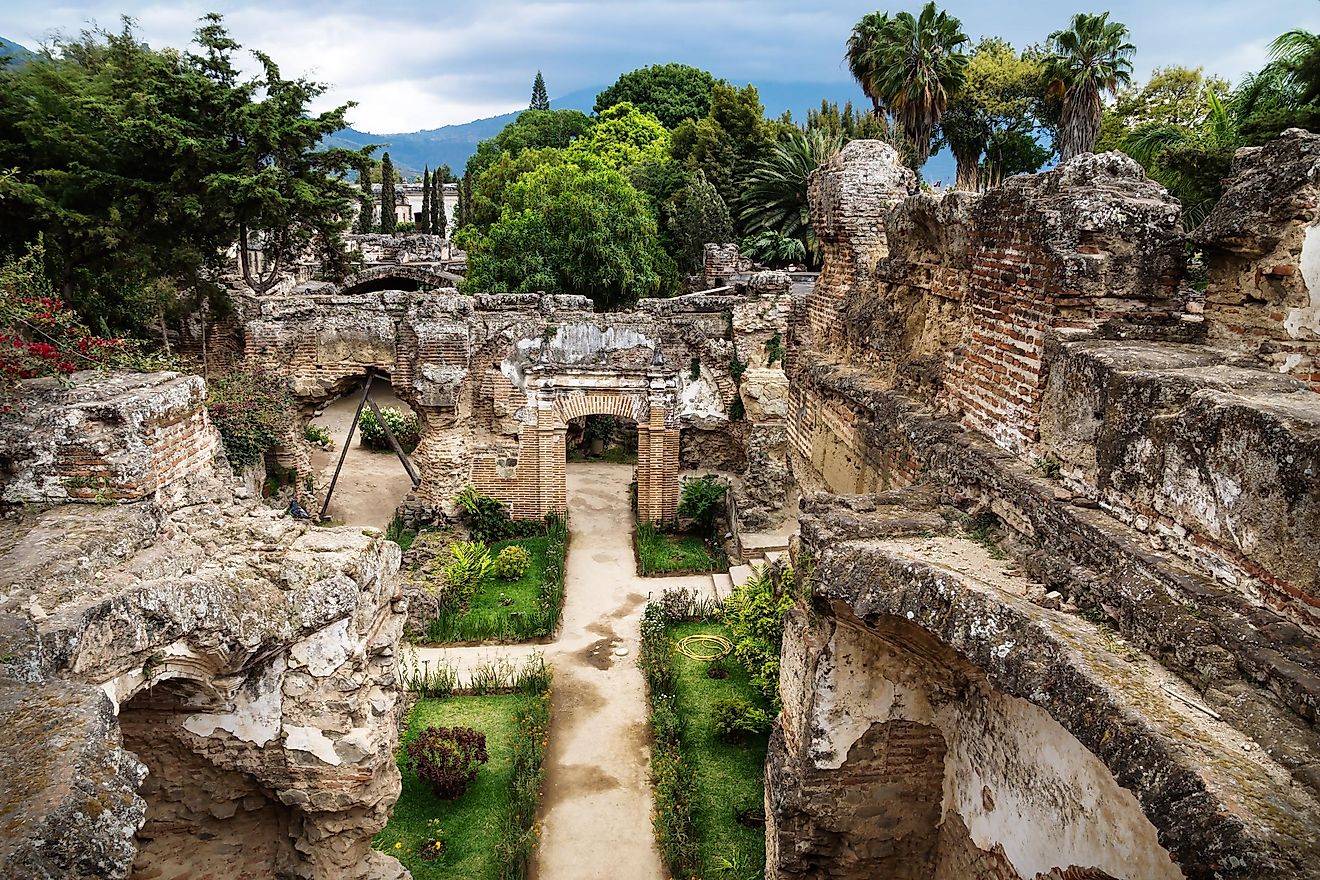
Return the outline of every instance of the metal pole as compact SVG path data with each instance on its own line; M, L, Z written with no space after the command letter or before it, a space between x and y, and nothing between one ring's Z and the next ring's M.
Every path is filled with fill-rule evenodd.
M372 372L368 371L363 393L355 412L348 434L344 441L340 456L318 518L318 521L324 520L326 515L335 486L346 457L347 451L354 435L364 406L368 401L374 377Z
M367 404L371 408L384 432L389 443L403 465L411 480L415 489L420 485L420 478L383 417L374 400L368 399Z

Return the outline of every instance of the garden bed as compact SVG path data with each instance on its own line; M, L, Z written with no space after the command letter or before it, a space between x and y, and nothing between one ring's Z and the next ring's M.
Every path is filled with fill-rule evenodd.
M728 677L713 678L708 675L711 664L684 656L675 648L680 639L694 634L732 635L727 627L711 621L678 622L668 619L659 605L649 605L643 620L643 640L640 661L650 694L653 741L652 768L656 803L655 828L659 847L674 877L761 877L765 856L763 817L764 788L763 767L769 734L763 730L746 736L741 744L729 744L716 736L712 714L717 702L730 699L744 700L768 710L763 699L740 664L731 655L720 662Z
M557 629L562 611L567 540L567 530L563 520L551 520L542 536L509 539L490 544L489 553L493 559L506 547L515 546L525 549L531 557L531 564L521 576L514 580L504 580L492 575L483 581L465 611L441 611L427 627L427 641L432 644L449 644L487 641L508 642L527 641L550 636Z
M670 576L694 574L704 574L727 570L727 559L722 550L712 547L710 542L695 534L684 532L666 532L649 523L638 522L635 531L635 546L639 574L643 576Z
M520 675L519 691L507 695L420 697L411 710L399 749L403 788L389 821L372 843L377 849L399 858L417 880L497 880L526 877L536 839L534 822L539 798L549 718L549 679L542 668L541 675ZM428 726L473 728L485 734L489 762L481 766L476 779L464 794L451 801L440 800L408 767L404 758L407 745Z

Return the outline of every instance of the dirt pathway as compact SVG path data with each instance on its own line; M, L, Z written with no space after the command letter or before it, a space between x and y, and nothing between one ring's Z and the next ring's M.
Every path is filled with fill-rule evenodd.
M328 510L328 516L334 521L352 526L385 528L392 519L396 508L412 487L411 481L395 454L374 451L360 444L360 436L354 436ZM328 486L361 396L360 388L328 405L322 414L311 420L312 424L327 428L336 445L329 451L318 450L313 451L312 465L318 474L318 486ZM372 398L380 408L391 407L410 413L409 407L395 396L388 381L377 377L372 387Z
M632 465L574 464L568 467L570 534L563 627L559 639L550 645L417 650L417 658L458 666L461 674L476 664L503 656L516 663L539 648L554 671L550 741L541 811L542 832L532 871L534 880L659 880L668 876L656 848L651 823L652 795L649 777L649 735L643 678L636 664L640 615L649 597L663 590L686 587L708 590L710 576L656 579L636 577L631 538L631 513L628 496Z

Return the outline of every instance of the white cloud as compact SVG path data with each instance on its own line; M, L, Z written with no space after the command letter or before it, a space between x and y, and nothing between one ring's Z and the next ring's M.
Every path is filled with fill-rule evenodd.
M840 56L851 24L864 13L885 5L871 0L823 0L805 4L797 0L658 0L454 0L442 6L411 0L194 0L175 2L132 0L59 0L44 6L25 0L0 0L0 34L32 46L56 30L75 32L90 19L114 28L122 12L137 18L144 38L155 45L183 45L206 10L219 10L239 42L267 51L288 75L306 74L333 86L319 106L357 100L351 119L363 130L384 133L415 130L499 114L525 105L535 70L543 69L553 97L609 83L622 72L649 63L680 61L701 66L734 81L840 81L848 78ZM1234 78L1260 65L1270 38L1292 26L1320 29L1320 3L1299 8L1297 0L1113 0L1105 5L1132 29L1139 77L1166 63L1197 65ZM1000 34L1020 46L1041 41L1050 31L1066 25L1070 10L1051 0L949 0L944 5L962 19L969 35Z

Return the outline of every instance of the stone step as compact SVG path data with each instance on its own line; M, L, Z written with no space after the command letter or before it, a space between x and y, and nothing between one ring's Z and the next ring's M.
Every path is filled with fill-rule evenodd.
M746 564L731 566L728 573L734 587L740 587L744 585L752 578L754 573L753 566Z
M763 556L769 551L786 551L789 545L790 535L767 533L747 533L739 536L739 543L746 555L753 556Z
M711 575L715 595L718 599L722 600L728 597L732 591L734 586L731 576L726 573L718 572Z
M768 563L774 563L779 561L784 558L787 554L786 550L770 550L765 552L764 557Z

